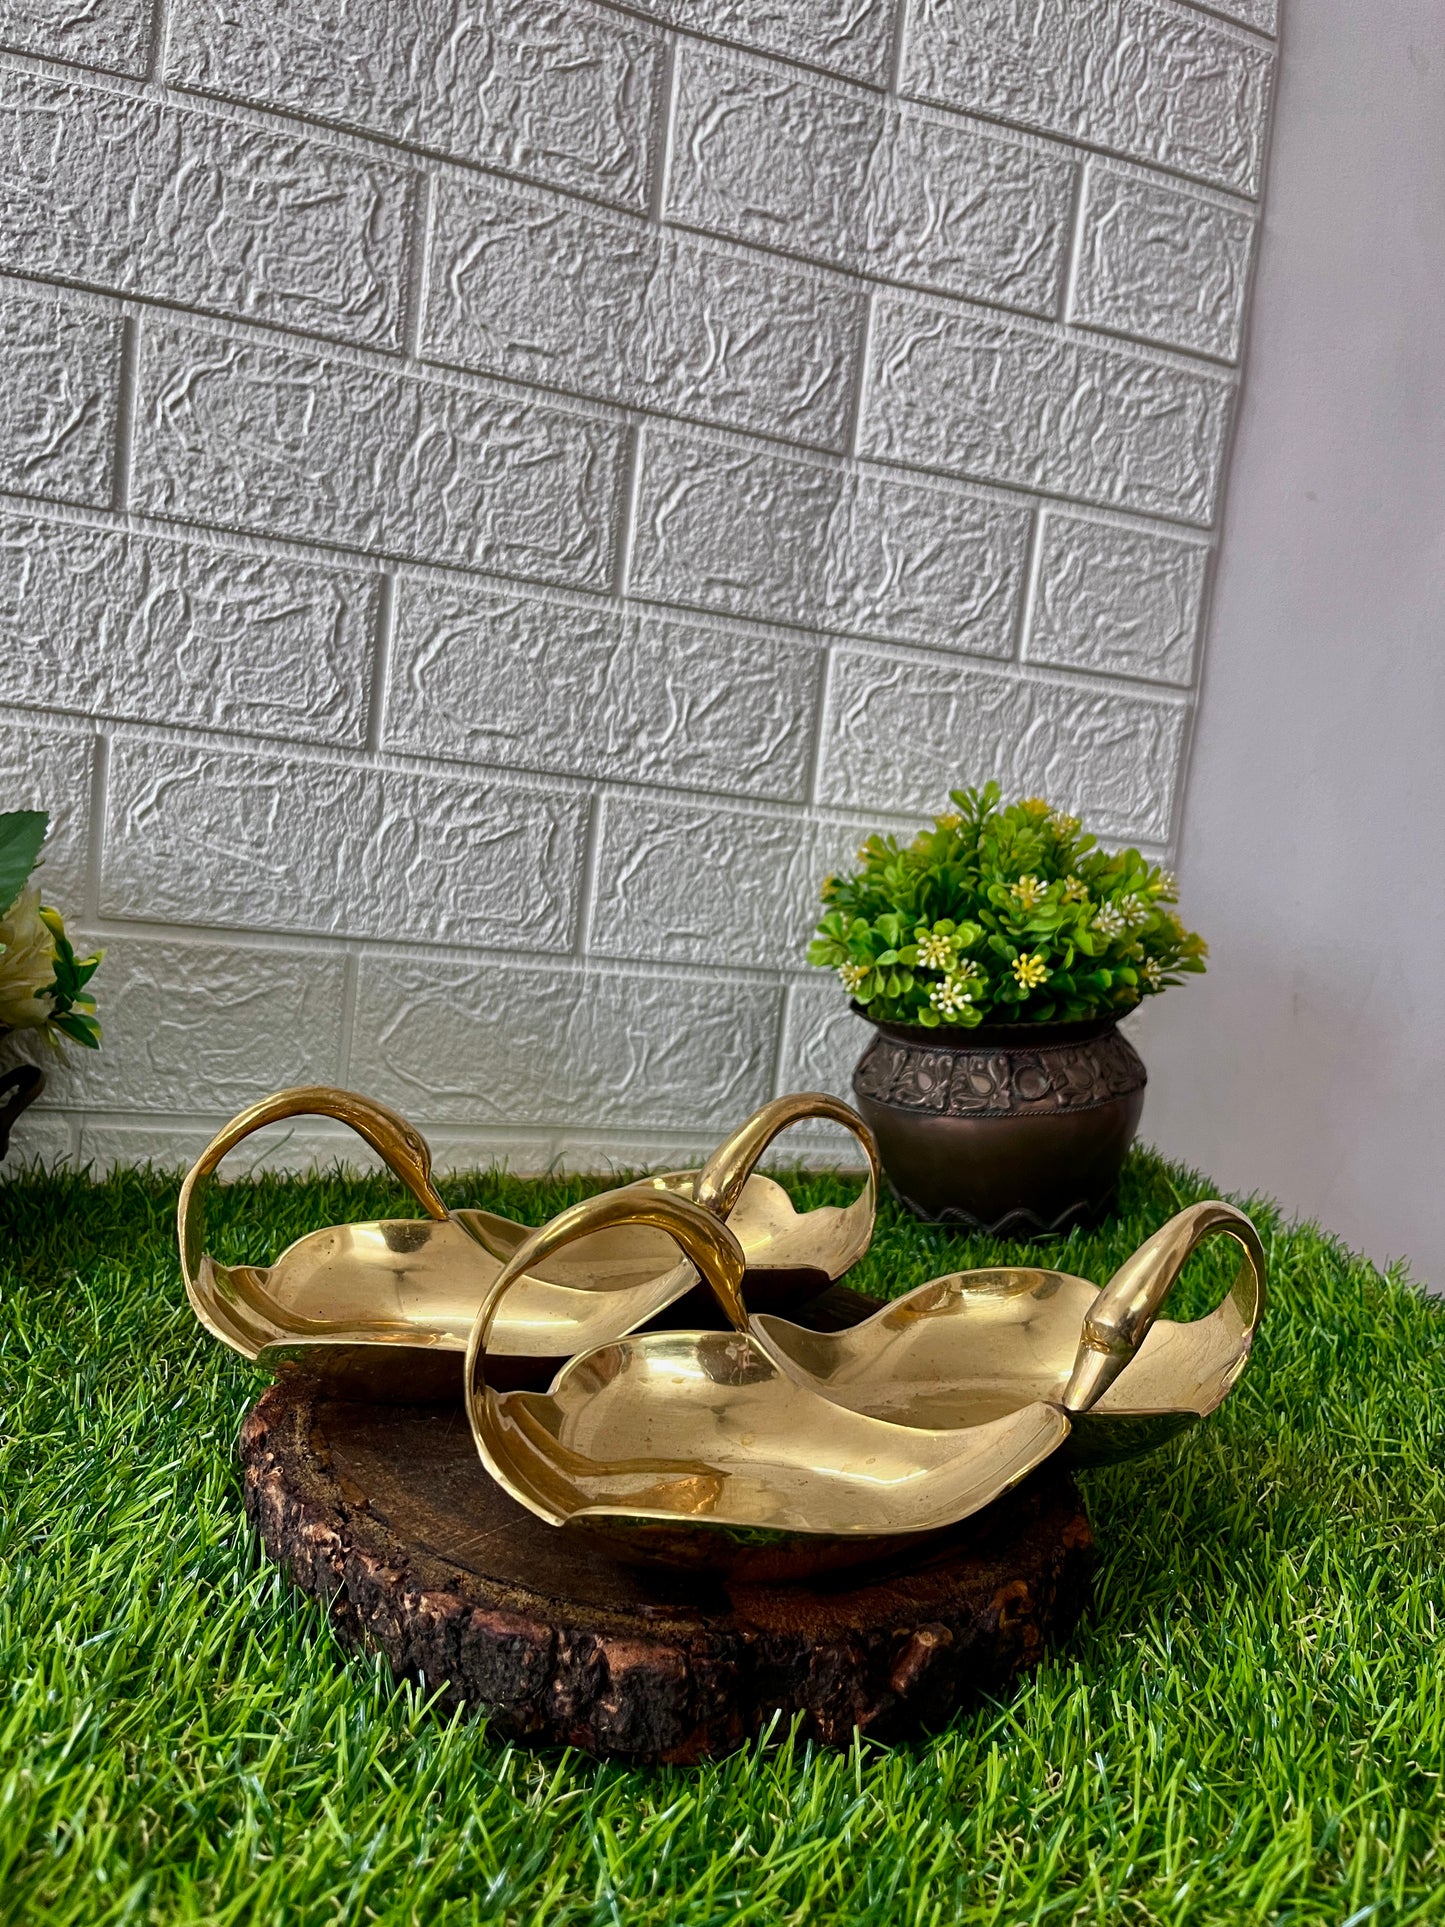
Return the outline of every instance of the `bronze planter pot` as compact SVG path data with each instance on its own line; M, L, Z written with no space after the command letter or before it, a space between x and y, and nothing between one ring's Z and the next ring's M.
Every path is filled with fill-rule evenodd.
M1080 1023L985 1025L967 1032L881 1023L853 1073L856 1104L875 1134L884 1171L898 1200L919 1218L1012 1237L1044 1237L1098 1221L1112 1205L1120 1166L1139 1125L1146 1081L1145 1065L1111 1018Z

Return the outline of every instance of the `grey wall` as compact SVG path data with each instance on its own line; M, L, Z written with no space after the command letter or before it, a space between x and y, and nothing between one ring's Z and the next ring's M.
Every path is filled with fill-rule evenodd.
M217 1116L281 1082L337 1079L397 1100L455 1156L679 1156L778 1088L838 1078L853 1046L836 989L799 965L818 880L868 826L939 807L950 782L991 776L1083 812L1108 835L1171 847L1224 467L1273 65L1273 0L749 0L642 6L315 0L9 0L0 13L0 688L5 794L56 809L50 894L104 942L105 1052L55 1081L48 1148L90 1156L187 1155Z
M1210 976L1147 1013L1145 1050L1153 1074L1145 1130L1238 1188L1264 1187L1384 1260L1407 1254L1421 1278L1445 1288L1445 1039L1441 982L1445 919L1441 824L1445 792L1445 123L1445 9L1438 0L1313 0L1288 12L1250 356L1184 819L1182 866L1188 911L1215 944Z

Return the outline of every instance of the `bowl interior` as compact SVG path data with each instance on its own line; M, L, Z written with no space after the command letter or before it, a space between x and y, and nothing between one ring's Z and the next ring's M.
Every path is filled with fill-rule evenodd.
M940 1530L978 1511L1029 1472L1067 1438L1068 1420L1059 1408L1038 1402L967 1430L939 1431L896 1426L802 1391L751 1340L730 1333L660 1332L633 1337L572 1360L547 1394L487 1395L477 1419L484 1459L514 1494L553 1522L609 1515L746 1530L867 1539Z

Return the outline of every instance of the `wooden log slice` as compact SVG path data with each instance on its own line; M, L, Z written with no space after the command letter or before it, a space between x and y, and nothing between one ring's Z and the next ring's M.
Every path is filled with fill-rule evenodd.
M688 1763L736 1749L774 1718L802 1714L801 1733L829 1745L846 1745L854 1732L900 1740L937 1725L982 1690L997 1690L1075 1623L1090 1596L1093 1538L1075 1483L1059 1465L1046 1465L1014 1494L909 1564L807 1585L752 1586L601 1558L520 1508L483 1471L460 1406L377 1406L334 1400L298 1376L268 1388L246 1420L241 1438L246 1507L269 1555L325 1605L344 1642L383 1651L397 1673L442 1689L442 1704L483 1710L501 1735L640 1762Z

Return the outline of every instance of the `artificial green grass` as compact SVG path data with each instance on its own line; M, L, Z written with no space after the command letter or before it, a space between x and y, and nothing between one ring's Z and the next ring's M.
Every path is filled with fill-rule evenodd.
M1086 1477L1101 1554L1095 1606L1084 1625L1010 1698L977 1706L928 1743L830 1754L773 1742L699 1769L639 1770L503 1746L478 1722L444 1719L376 1662L344 1655L322 1615L262 1560L242 1517L234 1439L262 1377L198 1332L184 1303L173 1248L174 1182L131 1172L105 1181L23 1175L0 1188L0 1919L31 1922L471 1922L721 1927L723 1923L1235 1923L1401 1923L1445 1918L1445 1658L1445 1310L1310 1228L1285 1228L1272 1206L1252 1204L1270 1255L1272 1302L1250 1370L1219 1417L1156 1456ZM238 1184L212 1211L217 1254L265 1258L305 1228L404 1209L389 1183L336 1179ZM1060 1266L1097 1279L1165 1217L1209 1188L1185 1172L1136 1154L1115 1224L1058 1250ZM887 1207L857 1284L878 1291L993 1258L998 1248L918 1228ZM538 1220L593 1186L583 1181L528 1184L494 1175L449 1186L452 1197ZM1223 1257L1201 1255L1182 1292L1197 1310L1225 1276ZM811 1202L842 1195L831 1178L796 1180Z

